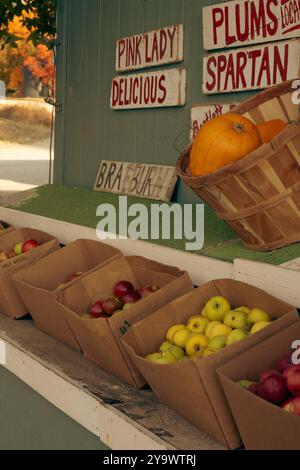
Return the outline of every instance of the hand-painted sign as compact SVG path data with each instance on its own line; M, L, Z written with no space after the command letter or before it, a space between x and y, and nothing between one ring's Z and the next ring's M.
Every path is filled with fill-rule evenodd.
M291 41L281 42L247 48L236 49L220 53L205 56L203 60L204 65L203 70L203 94L209 94L260 89L269 87L287 80L299 77L300 61L300 40L293 40Z
M191 125L190 140L193 141L200 129L204 124L210 120L220 116L230 111L235 104L229 104L227 103L225 104L196 105L191 108Z
M168 202L170 201L177 181L177 175L176 168L172 166L151 165L147 164L110 161L102 161L94 188L95 191L108 192L119 194L129 195Z
M144 73L133 75L119 76L114 79L112 83L111 96L111 100L110 104L112 109L158 108L158 107L181 106L185 105L186 93L186 69L167 69L167 70Z
M206 7L203 10L204 47L206 50L217 49L262 43L293 38L300 36L300 0L233 0Z
M173 25L171 26L162 28L158 30L121 39L117 41L116 54L116 71L121 72L174 63L182 62L183 58L184 30L183 25Z

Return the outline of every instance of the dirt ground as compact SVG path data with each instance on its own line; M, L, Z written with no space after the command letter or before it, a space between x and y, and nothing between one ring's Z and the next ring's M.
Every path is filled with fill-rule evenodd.
M20 191L24 191L48 183L49 165L49 151L50 141L48 139L29 145L11 144L0 142L0 198Z

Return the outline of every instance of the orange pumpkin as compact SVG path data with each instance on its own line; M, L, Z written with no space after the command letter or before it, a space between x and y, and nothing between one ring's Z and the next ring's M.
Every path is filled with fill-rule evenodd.
M262 139L263 143L268 143L278 134L287 127L287 123L280 119L275 119L262 123L257 126Z
M190 170L193 176L203 176L212 173L225 166L241 159L260 146L262 142L258 129L251 121L243 116L231 113L229 113L207 122L200 130L197 135L193 144L190 156Z

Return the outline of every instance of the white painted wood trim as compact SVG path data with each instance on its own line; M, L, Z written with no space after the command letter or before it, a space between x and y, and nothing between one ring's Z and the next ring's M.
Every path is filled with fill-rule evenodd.
M58 375L29 355L4 340L6 347L6 363L5 368L33 389L48 401L89 431L98 437L106 445L113 450L175 450L172 446L168 446L167 443L134 422L117 410L107 405L103 404L92 396Z
M248 283L254 286L265 290L276 297L300 309L300 272L280 266L276 266L264 263L240 259L236 259L234 263L234 278L237 280Z
M137 255L147 257L162 263L179 267L180 269L188 271L195 285L200 285L214 279L233 278L233 273L234 265L230 263L166 247L143 241L136 241L128 239L119 239L115 240L109 239L104 242L119 249L126 255ZM0 220L3 220L13 225L17 228L22 227L29 227L46 231L57 237L61 243L67 244L79 238L97 240L96 229L81 226L53 219L43 217L6 208L0 206Z

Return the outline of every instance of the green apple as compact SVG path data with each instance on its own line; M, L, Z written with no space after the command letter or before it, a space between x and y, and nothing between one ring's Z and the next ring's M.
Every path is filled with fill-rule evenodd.
M175 357L172 352L168 351L160 355L160 357L155 359L154 360L153 362L157 364L164 365L168 365L177 363L177 361Z
M243 306L241 307L239 307L234 310L235 311L240 311L246 313L248 316L250 313L251 309L247 307Z
M225 316L224 320L224 324L232 328L237 329L241 329L246 327L247 325L247 314L243 312L239 311L229 311Z
M127 310L131 308L133 308L131 307L135 304L131 303L128 303L123 306L123 310Z
M187 329L190 333L201 334L205 333L205 331L210 321L209 319L202 316L193 316L188 320L187 325Z
M232 328L226 325L222 324L216 324L218 325L214 325L210 331L209 338L210 339L212 339L217 336L227 336L232 332Z
M156 362L156 360L160 359L162 356L162 354L158 353L152 353L152 354L147 355L145 359L149 360L151 362Z
M214 326L218 325L222 325L222 323L221 322L213 321L209 323L206 329L205 334L209 339L211 332L214 327Z
M227 342L226 345L229 346L246 338L247 336L247 334L245 330L241 329L236 329L231 332L227 338Z
M269 321L262 321L254 324L251 330L251 334L254 334L260 331L270 325L272 323Z
M255 382L247 380L241 380L236 383L241 386L243 388L248 389L251 385L255 383Z
M21 255L22 253L23 242L19 242L21 243L16 244L14 248L14 251L16 255Z
M226 345L227 340L227 336L222 336L216 336L209 341L208 348L211 349L215 350L219 350L225 347Z
M228 301L228 300L223 297L219 296L216 296L209 300L205 306L206 315L209 320L212 321L223 321L226 313L231 310L231 307Z
M184 349L186 345L186 343L191 334L187 329L183 330L180 330L175 333L173 337L173 341L174 345Z
M173 354L177 361L181 359L185 356L185 353L183 349L179 347L174 345L173 347L172 345L169 351Z
M164 353L168 351L172 348L172 344L169 342L167 341L163 343L162 344L159 350L160 353Z
M260 309L256 308L255 308L251 310L250 313L247 318L247 322L249 326L252 326L257 323L262 322L270 322L271 318L269 314Z
M203 351L202 356L202 358L205 358L213 355L219 350L211 348L207 348Z
M186 330L186 325L180 324L176 324L178 325L174 325L168 329L166 336L167 341L173 344L173 338L175 334L177 331Z
M182 357L182 358L178 360L178 363L182 363L187 362L191 359L189 358L191 357L186 356Z

